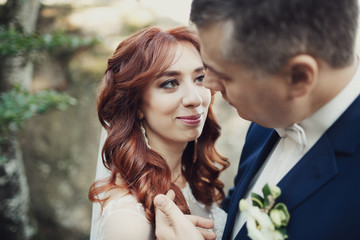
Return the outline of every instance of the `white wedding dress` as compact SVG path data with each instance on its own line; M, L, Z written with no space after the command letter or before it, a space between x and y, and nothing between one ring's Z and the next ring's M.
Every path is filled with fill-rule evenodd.
M152 227L149 221L146 219L144 210L141 204L140 205L132 195L127 195L115 200L110 200L104 208L101 216L96 219L98 228L97 235L94 239L99 240L109 240L132 239L154 240L155 238ZM217 239L221 239L226 221L226 214L224 211L214 204L208 209L206 208L204 204L198 202L192 194L189 184L187 182L186 186L182 191L193 215L195 215L211 219L214 221L214 230L217 236Z
M155 238L151 223L146 219L144 210L141 204L137 201L135 197L131 195L126 195L109 201L101 213L100 204L96 203L93 204L93 208L90 240L118 240L122 239L131 240L154 240ZM182 190L182 192L190 209L192 215L195 215L208 218L214 221L214 227L213 231L217 234L217 239L221 239L225 225L227 214L214 203L210 208L206 208L205 205L197 201L194 196L188 183L186 185ZM98 160L96 178L97 180L102 179L109 174L103 166L101 159L99 155ZM105 131L103 129L100 145L100 153L104 141L106 137Z

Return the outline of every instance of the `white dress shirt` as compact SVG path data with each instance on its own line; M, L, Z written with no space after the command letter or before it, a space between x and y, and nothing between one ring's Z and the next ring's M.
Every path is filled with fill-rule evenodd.
M269 155L266 160L250 183L247 193L245 198L249 199L251 191L252 192L262 195L262 188L267 183L270 185L277 185L280 181L300 160L314 145L324 133L342 114L360 94L360 68L358 63L356 71L350 82L347 85L340 93L329 102L313 114L299 124L295 124L285 129L275 129L279 135L280 139ZM241 214L238 212L235 222L232 234L232 239L235 239L237 234L246 222L245 214ZM359 60L357 56L355 60Z

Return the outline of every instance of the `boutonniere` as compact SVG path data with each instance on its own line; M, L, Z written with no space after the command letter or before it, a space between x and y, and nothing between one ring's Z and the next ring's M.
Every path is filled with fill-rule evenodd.
M248 200L242 199L239 204L240 211L244 212L247 216L247 221L246 225L248 232L248 236L253 240L283 240L288 238L286 232L286 228L289 222L290 215L286 206L284 203L277 203L275 206L275 200L281 195L281 191L279 187L275 186L270 187L267 183L262 189L263 197L255 193L251 193L251 199L252 205Z

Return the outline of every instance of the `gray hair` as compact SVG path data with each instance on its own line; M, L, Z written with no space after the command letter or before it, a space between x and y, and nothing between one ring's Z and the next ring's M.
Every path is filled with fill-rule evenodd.
M320 58L335 68L347 66L353 61L358 19L358 0L234 0L193 0L190 19L199 29L207 27L219 22L223 24L224 43L223 56L228 61L240 64L254 71L271 74L278 72L290 58L299 54L308 54L316 58Z

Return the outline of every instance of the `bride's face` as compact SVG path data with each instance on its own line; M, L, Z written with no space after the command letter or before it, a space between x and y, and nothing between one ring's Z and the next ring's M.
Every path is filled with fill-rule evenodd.
M211 91L203 86L203 82L205 71L202 60L197 50L189 43L183 43L177 45L175 56L169 68L151 83L143 95L140 116L143 120L150 146L178 143L186 143L199 137L203 129L211 99Z

